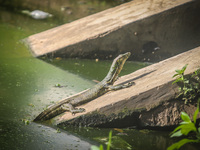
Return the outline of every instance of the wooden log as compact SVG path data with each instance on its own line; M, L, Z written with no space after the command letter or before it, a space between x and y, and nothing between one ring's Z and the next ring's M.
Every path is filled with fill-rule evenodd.
M147 61L154 60L161 60L172 55L180 53L179 49L183 51L193 48L197 45L196 39L200 36L199 27L200 25L198 13L200 9L198 3L191 0L175 0L177 1L169 0L135 0L121 5L101 12L54 28L31 36L25 39L26 43L35 57L46 55L65 57L99 58L104 57L102 58L110 57L111 59L120 53L124 53L126 51L130 51L134 53L131 59L138 60L143 60ZM151 54L143 52L145 45L153 41L163 50L157 53L160 55ZM186 45L180 44L183 40L188 42ZM189 4L184 6L183 4Z
M70 125L81 126L109 127L124 127L137 126L144 127L148 126L155 127L163 127L177 125L180 120L180 112L183 111L187 112L191 117L194 112L195 106L191 104L186 106L183 101L174 100L179 92L176 84L172 85L173 80L172 76L176 73L175 70L180 69L185 65L188 64L188 66L185 72L186 75L192 73L200 67L200 47L197 48L152 65L149 66L132 73L124 76L119 79L116 84L124 83L130 81L134 81L135 85L128 88L110 92L84 105L79 106L87 110L86 112L74 115L68 112L63 113L63 114L52 119L53 124L58 124L64 126Z

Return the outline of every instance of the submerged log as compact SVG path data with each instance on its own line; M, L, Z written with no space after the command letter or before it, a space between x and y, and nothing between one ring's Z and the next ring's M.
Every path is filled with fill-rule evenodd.
M135 85L128 88L117 91L113 91L102 96L84 105L79 106L87 110L86 112L74 115L68 112L63 113L63 114L52 119L53 124L64 126L70 125L77 126L107 127L129 127L133 126L144 127L167 127L177 125L180 121L180 112L183 111L187 112L191 117L196 108L194 104L185 105L183 101L179 100L175 100L175 98L179 93L177 84L172 85L173 79L172 77L175 73L175 69L181 69L185 64L189 64L185 72L186 75L192 73L200 67L200 47L197 48L149 66L132 73L124 76L120 78L116 83L117 84L133 81L135 82Z

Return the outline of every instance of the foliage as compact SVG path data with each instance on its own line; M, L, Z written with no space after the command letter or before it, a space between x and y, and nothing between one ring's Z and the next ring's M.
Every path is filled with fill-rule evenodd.
M193 123L187 113L183 112L181 112L181 120L182 118L183 122L181 122L179 126L171 133L171 137L175 137L186 136L190 133L192 133L192 132L196 134L196 137L191 139L192 138L185 138L174 144L167 148L169 149L166 150L171 150L178 149L182 146L187 143L200 143L200 127L196 127L196 124L197 116L199 112L199 107L200 99L199 99L197 108L193 116Z
M186 77L184 74L186 69L188 65L187 63L181 70L176 70L175 69L176 73L173 77L173 78L176 77L176 79L172 84L176 83L180 83L183 85L179 87L180 93L178 96L178 97L182 96L182 98L185 102L186 105L188 101L189 102L190 102L196 98L197 98L198 95L200 95L200 68L195 71L192 75Z
M112 135L112 131L110 131L109 134L109 140L107 146L107 150L110 150L111 144ZM103 145L101 145L98 147L94 145L92 145L91 148L91 150L104 150L103 147Z

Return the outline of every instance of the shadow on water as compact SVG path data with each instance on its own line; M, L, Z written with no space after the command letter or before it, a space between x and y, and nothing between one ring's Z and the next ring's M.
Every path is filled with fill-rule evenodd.
M66 1L60 0L56 2L52 0L42 1L30 1L26 0L20 1L11 1L13 2L0 0L0 87L0 145L2 150L7 149L28 149L32 150L39 149L78 149L85 150L90 148L91 144L104 143L109 131L113 130L113 135L114 149L135 149L146 150L150 149L159 150L165 149L172 142L169 138L168 133L164 132L148 131L146 132L133 129L129 129L124 130L125 134L119 134L116 130L112 129L82 128L72 128L68 127L63 130L53 126L48 126L31 122L46 106L60 99L71 95L91 87L95 84L92 80L101 80L106 74L112 61L101 61L72 59L62 60L54 60L48 63L39 59L33 58L25 47L18 41L30 35L85 16L122 3L121 1L95 1L91 0L87 1ZM35 20L19 12L24 9L41 9L56 15L56 17L45 20ZM127 62L125 67L122 72L122 76L148 65L143 63ZM62 85L62 88L56 87L56 83ZM61 8L65 6L66 7L62 12Z

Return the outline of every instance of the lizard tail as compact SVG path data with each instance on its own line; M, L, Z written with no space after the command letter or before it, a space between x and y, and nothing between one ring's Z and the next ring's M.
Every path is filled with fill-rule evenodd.
M45 110L38 115L33 121L35 122L40 121L44 121L54 118L54 117L59 115L64 112L66 111L61 108L63 107L58 107L60 108L54 109L55 110L49 109Z

